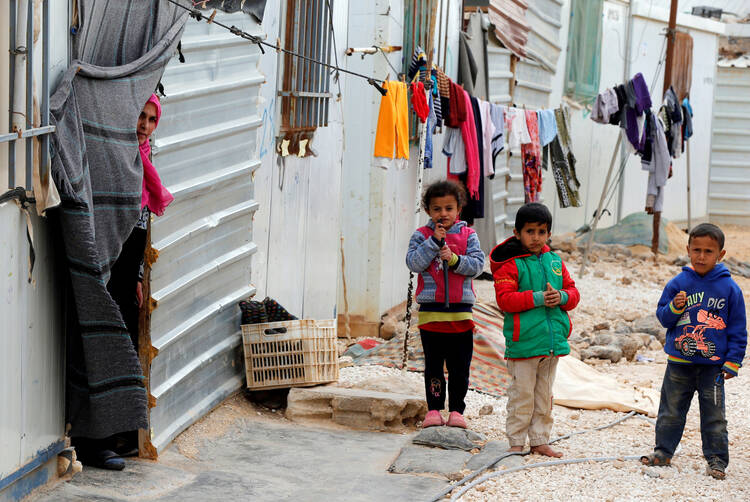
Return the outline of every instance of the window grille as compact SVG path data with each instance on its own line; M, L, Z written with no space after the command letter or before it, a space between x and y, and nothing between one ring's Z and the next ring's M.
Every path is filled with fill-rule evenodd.
M326 127L328 123L330 92L330 69L294 56L286 54L282 57L284 69L281 90L277 91L281 99L281 133L302 132L311 132L320 127ZM286 0L286 23L284 47L294 52L315 60L330 64L332 47L332 31L331 22L333 0Z
M599 0L573 0L571 11L571 18L568 42L568 53L566 67L565 94L582 101L591 100L598 94L601 62L602 18L603 1Z
M55 128L49 124L49 8L50 0L41 1L41 26L35 26L36 16L33 8L37 2L28 2L28 11L24 13L20 12L17 0L9 0L9 16L5 21L9 24L10 45L8 93L11 110L7 133L2 131L3 126L0 126L0 144L7 144L7 188L12 189L23 182L25 190L32 191L32 177L34 166L46 166L49 156L49 135ZM36 76L34 71L35 63L41 57L42 83L40 114L40 123L34 124L34 108L33 87ZM25 72L26 78L25 101L25 109L14 109L16 99L14 81L17 72ZM25 176L16 176L17 160L17 151L22 146L18 143L25 143ZM26 14L26 36L25 45L16 38L17 23L22 14ZM42 54L36 54L33 35L36 28L42 29ZM40 143L41 159L35 163L33 154L36 140ZM13 126L14 119L19 114L25 117L23 127Z

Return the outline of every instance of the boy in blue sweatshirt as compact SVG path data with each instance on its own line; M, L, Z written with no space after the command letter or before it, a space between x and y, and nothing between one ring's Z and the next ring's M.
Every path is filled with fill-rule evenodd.
M723 232L714 224L700 224L690 232L687 248L692 267L683 267L683 271L668 283L659 302L656 314L662 325L667 329L665 351L668 355L668 363L663 382L656 428L655 450L652 454L640 458L644 465L669 465L683 433L687 414L694 392L698 392L703 453L708 463L707 474L717 479L725 479L725 470L729 460L727 425L725 414L724 380L736 377L744 358L747 341L746 315L742 291L732 278L727 268L719 262L725 255Z

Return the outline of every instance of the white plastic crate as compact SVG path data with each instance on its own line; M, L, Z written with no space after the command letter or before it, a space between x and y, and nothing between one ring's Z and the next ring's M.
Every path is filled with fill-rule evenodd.
M336 320L304 320L298 320L242 325L242 329L247 385L249 389L255 390L317 385L337 381L339 376ZM278 334L279 329L286 331Z

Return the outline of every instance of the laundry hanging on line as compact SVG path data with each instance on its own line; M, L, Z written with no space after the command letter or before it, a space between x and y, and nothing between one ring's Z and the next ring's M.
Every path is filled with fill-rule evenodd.
M473 96L460 85L454 82L435 65L427 72L427 56L418 46L413 55L408 72L411 82L407 90L405 82L384 81L384 87L394 92L382 97L376 135L374 156L378 157L408 159L408 138L403 144L402 139L409 137L408 124L409 102L415 113L426 126L424 168L432 168L434 151L433 137L438 127L446 126L442 151L447 158L447 178L456 180L465 186L469 196L468 204L461 217L471 224L473 219L484 217L484 190L485 178L494 178L495 163L500 153L507 150L521 156L525 203L538 201L541 193L544 169L550 171L553 175L561 207L579 206L581 202L578 192L580 184L575 173L575 158L572 152L567 113L562 109L528 110L491 103ZM560 138L561 130L566 134Z
M666 182L672 175L672 159L679 158L684 151L686 142L693 134L692 108L686 96L681 103L672 86L665 92L660 109L655 114L652 109L653 103L642 73L637 73L632 79L623 84L607 89L598 95L592 108L591 119L597 123L619 125L626 150L641 157L641 169L648 172L645 211L650 214L663 211Z

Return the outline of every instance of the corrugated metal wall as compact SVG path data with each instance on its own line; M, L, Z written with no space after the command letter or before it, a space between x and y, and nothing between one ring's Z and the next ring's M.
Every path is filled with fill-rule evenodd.
M537 0L528 2L527 19L531 29L526 49L527 54L541 62L525 58L518 60L515 69L515 76L511 71L511 53L508 49L501 47L494 37L489 37L488 50L488 70L490 102L509 105L512 101L518 107L524 106L529 109L549 108L554 75L561 48L559 44L559 33L562 26L560 20L562 5L561 0ZM524 195L522 169L519 155L514 155L509 158L502 156L498 158L496 167L497 171L492 184L495 221L495 241L500 241L512 232L516 210L524 203ZM515 88L511 99L510 82L515 77Z
M253 174L260 164L257 146L258 129L261 122L257 107L260 85L265 81L258 69L259 48L217 27L190 19L182 39L182 49L187 62L182 64L175 58L169 63L162 81L165 87L164 112L155 134L154 161L164 182L176 198L163 217L155 219L152 229L152 246L159 253L151 274L151 290L156 306L151 318L151 340L158 353L151 367L151 394L158 400L151 412L152 444L160 451L179 433L240 387L243 380L243 370L238 301L255 292L250 284L251 260L257 248L252 241L252 219L258 205L254 199ZM259 35L259 25L246 14L218 14L216 20Z
M750 163L748 159L750 152L750 68L717 67L714 101L709 194L709 217L712 222L750 225Z
M26 237L27 217L13 201L0 204L0 353L0 500L19 500L34 489L48 481L55 472L40 467L51 459L64 447L65 411L65 350L60 279L52 238L50 222L37 216L33 205L29 208L34 235L35 264L32 282L28 282L30 247ZM50 2L49 53L48 61L50 88L54 89L68 62L67 39L69 31L67 2ZM2 2L3 15L0 19L0 52L5 53L0 58L0 135L9 132L8 101L8 2ZM40 31L33 48L35 68L35 109L38 114L42 85L42 51L44 31ZM8 148L7 143L0 147L0 193L7 189ZM35 20L37 28L43 20L40 1L35 6L39 15ZM19 161L23 161L23 143L19 144L17 152ZM23 184L23 170L17 172L17 184Z
M510 86L513 75L511 71L511 51L498 45L493 36L490 35L487 50L489 93L489 99L492 103L508 105L511 103ZM493 242L498 242L506 233L506 221L508 220L507 205L509 195L508 188L508 177L510 173L507 162L507 156L502 154L497 157L495 168L495 176L492 182L492 202L494 206L495 234Z

